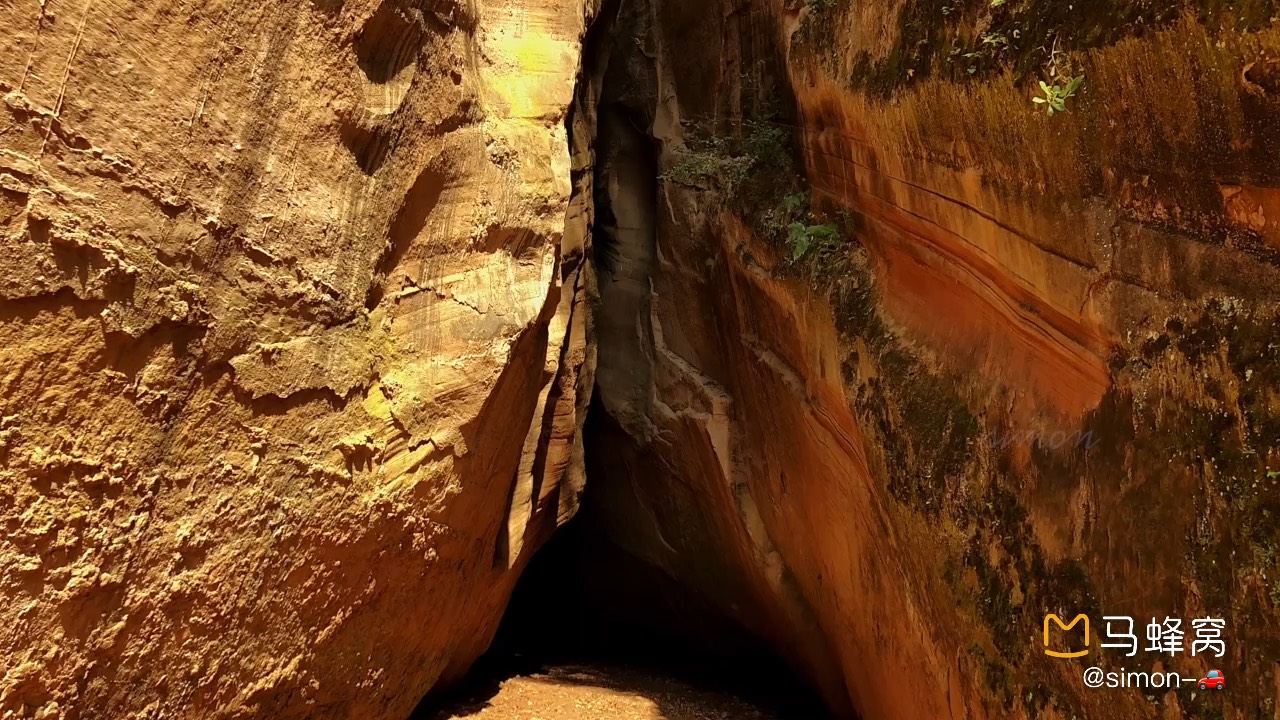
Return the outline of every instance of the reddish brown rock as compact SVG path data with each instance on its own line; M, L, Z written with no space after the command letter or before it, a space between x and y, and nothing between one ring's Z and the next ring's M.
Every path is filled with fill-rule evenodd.
M623 169L603 164L612 205L622 204L649 241L630 256L653 259L639 279L601 274L605 319L634 348L620 358L601 333L601 427L590 448L594 514L611 540L685 589L691 608L705 602L769 642L840 711L868 717L1216 717L1218 700L1179 692L1155 707L1137 691L1092 692L1082 688L1078 665L1046 658L1037 637L1046 611L1153 617L1227 617L1235 654L1216 662L1240 681L1226 712L1268 714L1275 701L1266 650L1275 644L1275 488L1280 459L1280 398L1274 391L1280 334L1280 258L1271 247L1268 191L1275 179L1273 100L1241 79L1240 69L1273 51L1280 36L1266 19L1245 31L1210 29L1189 14L1154 17L1141 32L1093 6L1067 20L1095 33L1070 54L1087 81L1067 112L1050 117L1030 99L1037 81L999 64L949 71L947 51L999 20L985 2L949 19L928 3L720 3L699 26L690 5L654 0L650 18L630 29L650 60L627 56L632 121L657 142L659 184L648 206ZM839 222L847 242L819 259L790 263L785 233L759 223L752 203L780 201L787 189L757 163L734 191L713 179L682 182L681 164L740 147L749 162L758 123L792 132L822 222ZM645 290L612 319L609 299L624 280ZM1185 654L1165 663L1188 677L1208 667ZM1025 3L1007 12L1050 12Z

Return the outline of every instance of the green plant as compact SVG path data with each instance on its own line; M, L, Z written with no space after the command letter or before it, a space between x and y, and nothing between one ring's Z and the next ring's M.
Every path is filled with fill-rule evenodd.
M1042 80L1038 83L1044 97L1033 97L1033 103L1046 105L1048 115L1051 116L1059 112L1066 112L1066 101L1073 97L1084 81L1084 75L1068 78L1063 85L1061 78L1057 80L1051 85Z
M814 281L839 273L843 266L838 251L843 247L843 236L839 226L822 222L814 215L807 183L796 167L796 150L790 127L784 123L765 119L743 120L739 132L717 133L712 123L690 121L683 146L673 152L673 161L661 176L665 180L701 190L717 191L718 199L725 207L739 214L760 237L787 248L788 265L796 266L804 260Z
M794 221L805 218L809 211L809 192L801 190L784 195L781 201L768 207L759 213L759 226L766 234L777 237Z
M753 172L788 163L785 131L765 121L748 121L743 135L720 135L700 124L694 124L686 137L685 147L674 151L675 162L660 177L675 183L704 190L717 189L727 197L732 197Z
M819 257L827 255L837 247L841 238L838 228L831 224L809 225L803 222L795 221L788 226L788 234L787 243L791 253L790 259L792 263L799 262L812 253Z
M752 157L756 165L763 167L790 168L792 161L787 143L789 131L774 122L758 120L749 120L744 125L746 134L742 144L744 153Z
M1268 470L1267 475L1268 479L1276 479L1280 478L1280 471L1274 471Z
M981 40L984 45L991 45L999 47L1006 46L1009 44L1008 37L1002 33L994 32L988 32L981 35Z
M660 177L679 184L700 189L720 189L730 194L748 175L752 162L749 157L729 156L716 147L711 149L685 149L676 153L676 162Z

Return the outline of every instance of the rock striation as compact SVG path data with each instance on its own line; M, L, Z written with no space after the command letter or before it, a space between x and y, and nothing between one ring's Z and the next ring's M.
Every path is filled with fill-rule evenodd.
M1279 474L1280 259L1270 235L1276 100L1265 82L1279 35L1267 16L1194 4L1134 16L1091 2L1064 16L1051 3L943 4L911 0L877 5L756 1L695 4L650 0L613 45L625 78L605 88L629 108L634 138L617 143L617 158L647 143L656 175L636 180L633 163L599 163L598 214L622 206L629 218L615 243L625 259L601 271L599 407L590 418L588 516L612 543L684 589L690 607L709 605L770 644L819 689L838 714L870 718L1195 717L1272 712L1277 703L1273 664L1276 482ZM1216 663L1241 682L1231 699L1086 690L1077 665L1046 657L1037 635L1046 612L1128 615L1144 627L1151 618L1225 617L1234 649ZM1031 102L1044 58L1008 39L1019 28L1069 38L1071 64L1087 81L1064 115ZM803 257L774 219L785 193L807 190L812 219L839 227L841 241ZM783 145L804 185L780 183L760 138ZM1164 655L1163 667L1200 678L1205 660ZM1003 56L979 49L996 32L1006 34Z

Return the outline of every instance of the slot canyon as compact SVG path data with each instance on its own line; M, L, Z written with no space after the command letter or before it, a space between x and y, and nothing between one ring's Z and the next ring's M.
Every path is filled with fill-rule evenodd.
M1265 0L0 0L0 720L248 719L733 720L1280 720L1280 4ZM1177 677L1174 686L1090 684L1089 670Z

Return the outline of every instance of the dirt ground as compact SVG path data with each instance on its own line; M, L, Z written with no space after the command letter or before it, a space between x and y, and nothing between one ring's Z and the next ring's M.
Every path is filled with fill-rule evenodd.
M634 669L570 665L548 669L531 675L519 675L503 680L490 697L473 695L426 716L432 720L639 720L811 720L794 715L782 716L723 691L697 687L676 679Z

